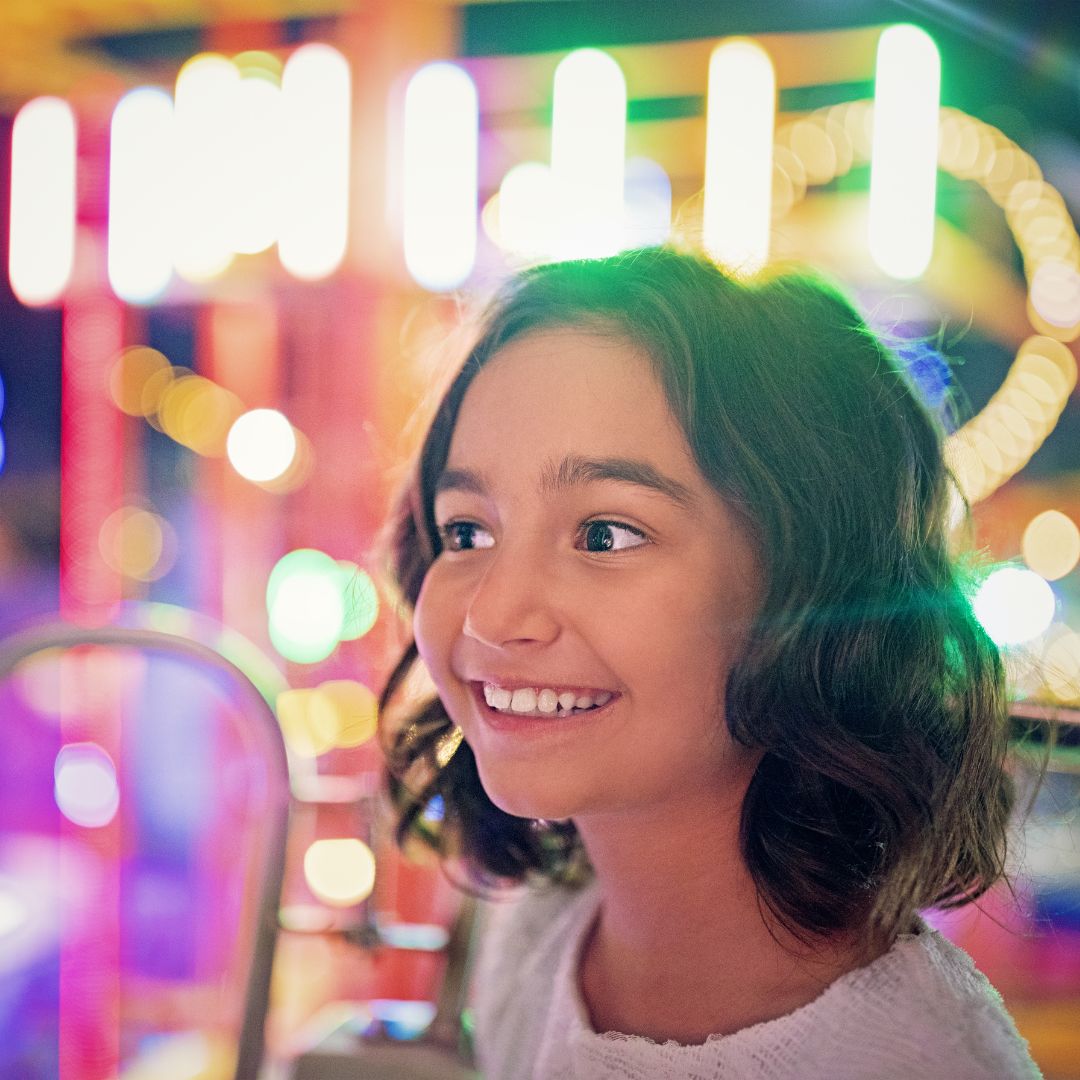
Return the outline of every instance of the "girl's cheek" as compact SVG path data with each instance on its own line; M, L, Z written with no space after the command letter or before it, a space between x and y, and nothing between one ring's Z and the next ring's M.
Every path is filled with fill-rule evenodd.
M413 631L419 653L436 681L447 665L454 634L452 606L448 592L436 568L432 566L425 578L414 610Z

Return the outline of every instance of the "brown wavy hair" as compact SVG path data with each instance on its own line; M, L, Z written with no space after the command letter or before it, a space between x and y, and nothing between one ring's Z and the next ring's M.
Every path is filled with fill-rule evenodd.
M833 285L805 272L781 272L749 282L732 279L702 256L653 247L605 259L542 265L509 280L488 310L478 339L443 398L389 524L389 571L410 609L441 546L433 518L434 485L445 464L459 408L473 378L500 348L521 335L556 326L605 330L644 349L703 475L751 531L764 568L764 599L747 645L727 681L724 717L731 738L762 753L742 806L740 848L763 903L779 923L802 939L853 931L869 944L889 943L921 908L958 906L977 897L1002 876L1013 787L1004 767L1007 719L1002 658L971 612L966 576L948 551L948 513L952 484L943 461L943 422L924 405L898 360ZM579 879L587 859L573 824L525 820L504 813L485 795L467 742L453 750L456 730L437 697L382 732L401 842L416 834L442 854L461 860L478 882ZM417 658L414 642L401 657L381 697L388 717Z

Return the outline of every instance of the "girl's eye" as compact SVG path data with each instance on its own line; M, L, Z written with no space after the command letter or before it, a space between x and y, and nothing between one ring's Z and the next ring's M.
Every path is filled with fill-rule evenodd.
M457 521L438 527L445 549L452 551L460 551L489 548L493 546L494 540L489 531L478 524L470 521Z
M587 522L583 527L582 542L586 551L593 552L617 551L637 547L649 542L644 532L632 526L611 521L600 521Z

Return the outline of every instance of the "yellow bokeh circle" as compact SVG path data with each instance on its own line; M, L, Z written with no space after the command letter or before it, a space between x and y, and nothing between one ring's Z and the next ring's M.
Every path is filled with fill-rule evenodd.
M313 894L325 903L335 906L348 907L359 903L368 897L374 888L376 870L374 854L367 845L355 838L316 839L304 854L304 872L306 881Z

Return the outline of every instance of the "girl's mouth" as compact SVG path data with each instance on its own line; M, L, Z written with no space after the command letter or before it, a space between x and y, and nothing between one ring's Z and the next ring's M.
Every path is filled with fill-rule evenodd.
M474 694L490 712L509 717L544 719L558 719L576 716L601 709L620 696L608 690L573 690L539 686L533 687L504 688L490 682L471 682L470 686Z

